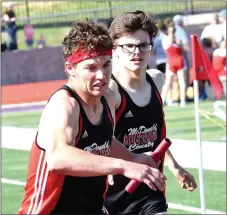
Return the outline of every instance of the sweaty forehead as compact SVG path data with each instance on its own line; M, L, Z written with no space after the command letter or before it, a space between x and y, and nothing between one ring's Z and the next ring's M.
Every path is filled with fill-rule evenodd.
M148 43L150 42L150 38L148 32L141 30L139 30L133 33L129 33L124 35L118 39L117 40L116 42L119 44L128 44L126 43L135 44Z

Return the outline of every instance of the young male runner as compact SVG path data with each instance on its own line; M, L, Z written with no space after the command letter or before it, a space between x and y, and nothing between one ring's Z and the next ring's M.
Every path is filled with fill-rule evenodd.
M164 117L161 98L153 80L154 76L160 76L161 72L157 74L156 70L149 70L150 75L146 71L148 61L153 45L153 39L158 30L155 24L152 20L150 16L142 11L122 13L114 19L110 27L110 34L114 44L114 49L113 53L115 57L113 68L113 74L110 86L117 94L116 111L116 118L115 137L127 148L131 151L139 154L152 151L156 148L161 141L166 135ZM110 214L138 214L142 215L147 214L166 213L167 209L166 199L164 193L160 190L155 188L151 189L142 183L137 190L128 198L123 201L119 201L124 194L124 188L130 180L125 177L116 173L114 177L113 186L109 187L105 204ZM191 191L196 188L196 183L193 177L179 165L168 150L166 154L166 161L170 170L172 171L181 187ZM163 171L163 159L158 170Z
M125 149L117 140L113 139L114 115L114 108L113 104L115 101L114 93L110 91L107 92L111 74L111 64L112 42L107 30L101 26L90 22L75 22L69 34L64 38L63 45L63 54L65 61L65 68L68 79L67 83L52 95L42 114L38 131L31 150L25 194L20 208L17 214L104 214L103 205L104 198L107 188L106 178L108 174L120 174L132 179L135 179L145 183L151 187L156 186L162 191L165 186L164 181L165 177L157 169L149 167L155 164L147 155L139 156Z

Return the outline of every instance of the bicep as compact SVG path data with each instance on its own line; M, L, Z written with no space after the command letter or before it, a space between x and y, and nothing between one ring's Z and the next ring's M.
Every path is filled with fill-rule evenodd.
M37 137L38 145L46 150L47 154L51 154L52 153L57 149L61 148L68 145L73 145L74 143L75 138L78 132L78 125L79 117L78 115L79 111L77 110L73 110L70 106L70 104L61 104L60 101L58 105L50 104L48 104L43 113L40 121L38 139Z

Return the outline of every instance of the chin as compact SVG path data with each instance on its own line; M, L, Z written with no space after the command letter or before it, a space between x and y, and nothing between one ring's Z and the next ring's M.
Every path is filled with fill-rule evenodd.
M99 91L92 91L91 94L95 97L99 97L104 96L107 90L101 90Z

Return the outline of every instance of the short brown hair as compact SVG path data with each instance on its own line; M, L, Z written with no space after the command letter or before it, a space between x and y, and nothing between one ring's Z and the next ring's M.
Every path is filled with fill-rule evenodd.
M150 36L150 40L152 41L153 37L157 36L158 31L158 27L157 29L156 23L152 18L151 14L141 11L136 11L134 12L127 12L120 15L115 18L111 24L110 29L110 35L113 41L128 33L132 33L138 30L142 30L147 31Z
M104 51L109 50L113 48L113 44L108 32L108 30L102 24L98 24L88 21L75 21L72 28L68 34L64 39L62 43L63 45L63 51L62 51L64 59L66 60L68 56L69 56L74 52L82 48L89 51L95 49L103 50Z

